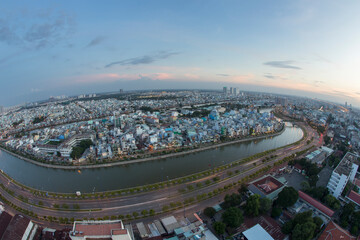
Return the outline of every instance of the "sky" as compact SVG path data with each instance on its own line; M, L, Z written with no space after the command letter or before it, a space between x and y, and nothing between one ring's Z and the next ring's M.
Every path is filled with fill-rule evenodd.
M35 0L23 1L12 0L6 1L0 0L0 105L10 106L60 95L73 95L106 91L152 89L220 89L224 86L235 87L244 90L289 94L325 99L342 103L346 101L354 106L360 106L360 13L360 1L304 0L280 0L275 2L266 0L232 1L191 0L105 1L76 0L48 1Z

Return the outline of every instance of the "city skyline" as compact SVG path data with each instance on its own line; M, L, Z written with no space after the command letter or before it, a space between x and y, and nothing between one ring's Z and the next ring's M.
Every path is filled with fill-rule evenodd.
M28 2L4 1L0 13L0 50L3 54L0 60L0 76L2 80L0 105L9 106L48 98L52 95L75 95L84 93L113 91L121 88L125 90L160 89L221 89L226 85L247 91L258 91L312 97L360 106L360 86L357 82L360 72L356 67L360 62L357 55L359 34L357 28L360 18L356 13L360 3L350 1L345 4L334 1L302 1L282 2L276 5L263 1L255 3L231 1L227 2L201 1L183 3L162 1L144 2L129 1L119 3L115 1L106 4L84 1L50 3L46 1Z

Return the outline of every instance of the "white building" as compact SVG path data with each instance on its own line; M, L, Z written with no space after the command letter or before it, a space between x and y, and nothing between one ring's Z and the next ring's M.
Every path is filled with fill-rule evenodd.
M358 160L358 156L349 152L348 152L333 171L330 179L327 185L327 187L329 191L334 197L338 198L341 194L345 187L348 182L353 182L359 166Z

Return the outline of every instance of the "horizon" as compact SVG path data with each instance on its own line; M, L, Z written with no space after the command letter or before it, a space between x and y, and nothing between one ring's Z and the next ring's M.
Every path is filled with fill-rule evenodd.
M50 3L46 1L29 2L5 1L0 12L0 49L3 54L0 60L2 86L0 92L0 106L10 106L46 99L52 96L104 92L121 89L127 90L184 89L220 89L224 86L234 86L243 91L253 91L315 98L360 106L360 71L357 67L360 60L356 54L360 35L357 30L360 17L356 12L360 3L349 1L345 4L334 1L320 1L315 3L308 1L284 1L277 5L262 1L257 3L230 1L225 3L212 1L197 1L189 3L160 1L147 2L127 1L120 3L112 0L106 4L86 1Z

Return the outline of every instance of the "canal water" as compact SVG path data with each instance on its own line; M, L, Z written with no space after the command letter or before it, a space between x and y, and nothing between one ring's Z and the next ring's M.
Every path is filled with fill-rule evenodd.
M42 190L57 192L73 192L77 191L86 192L112 190L148 184L184 176L238 160L268 150L280 147L297 141L302 138L303 134L301 129L293 126L289 123L286 123L285 131L280 135L259 140L248 141L216 148L200 152L188 154L181 156L146 162L105 168L85 169L81 170L81 173L76 170L67 170L47 168L36 165L20 159L0 150L0 168L6 173L17 181L31 187Z

